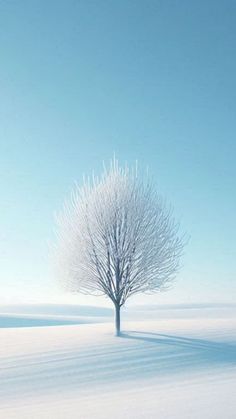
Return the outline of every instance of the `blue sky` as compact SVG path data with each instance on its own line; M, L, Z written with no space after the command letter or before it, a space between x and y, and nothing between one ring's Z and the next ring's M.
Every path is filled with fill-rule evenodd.
M0 90L1 94L0 107L0 301L54 301L58 295L63 299L62 291L57 288L49 255L49 244L53 239L54 213L59 210L74 181L81 182L83 173L100 172L103 161L108 162L115 152L121 163L133 164L137 158L141 167L149 167L159 189L175 207L176 216L181 219L182 226L191 236L175 288L170 293L139 300L160 303L165 302L236 301L236 264L235 260L236 238L236 200L235 191L236 169L235 161L236 147L235 135L236 87L235 25L236 5L234 1L128 1L47 1L0 1ZM80 297L79 302L91 301Z

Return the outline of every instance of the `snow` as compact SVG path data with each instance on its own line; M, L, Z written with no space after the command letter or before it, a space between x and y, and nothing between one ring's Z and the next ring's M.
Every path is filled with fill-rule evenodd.
M11 313L12 320L24 317L26 326L28 321L29 327L5 327L0 329L0 418L35 419L74 419L116 419L125 418L150 419L154 418L185 419L236 419L236 310L231 307L200 307L191 309L184 307L177 310L172 307L161 310L139 308L127 310L123 324L123 336L115 337L109 311L100 313L101 317L97 316L92 309L78 312L67 310L53 310L49 308L34 311L26 310L27 315L18 309L13 309L18 314ZM49 317L52 323L54 319L58 323L68 321L68 317L72 317L77 324L54 325L46 322ZM10 318L10 313L6 311L0 316L2 324ZM33 317L35 324L44 318L45 326L36 327L30 323ZM151 311L151 321L147 316ZM162 318L158 317L162 311Z

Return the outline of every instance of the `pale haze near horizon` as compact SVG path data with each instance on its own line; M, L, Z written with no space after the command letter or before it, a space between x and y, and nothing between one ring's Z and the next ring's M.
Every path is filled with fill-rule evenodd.
M101 173L103 160L107 164L115 151L120 163L133 165L137 159L140 167L144 169L148 166L159 190L175 208L175 215L181 222L181 228L191 236L183 260L183 265L173 289L167 293L138 298L129 301L153 304L191 302L236 302L235 259L236 204L235 189L236 170L235 161L236 146L235 141L235 77L236 69L235 46L235 28L236 6L232 1L181 2L105 2L43 1L39 3L24 0L24 2L0 2L0 41L1 55L0 78L1 97L0 108L0 181L1 187L0 280L0 302L75 302L101 305L105 303L103 299L66 294L58 287L49 255L49 248L54 239L54 215L61 207L75 181L82 182L83 174Z

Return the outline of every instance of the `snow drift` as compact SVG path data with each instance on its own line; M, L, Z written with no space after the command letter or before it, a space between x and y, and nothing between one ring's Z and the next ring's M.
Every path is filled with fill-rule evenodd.
M207 315L188 319L188 312L187 308L180 318L127 321L122 336L118 338L113 336L113 325L109 322L102 324L85 324L30 328L8 328L0 329L1 344L0 349L0 418L35 418L77 418L81 419L132 418L196 418L235 419L236 404L233 390L236 385L236 318L234 309L229 310L228 315L221 316L221 309L211 318Z

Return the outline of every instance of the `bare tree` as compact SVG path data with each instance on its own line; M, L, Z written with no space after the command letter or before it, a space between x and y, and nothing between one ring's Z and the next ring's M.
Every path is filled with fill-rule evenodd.
M115 316L116 334L120 335L120 309L131 296L140 293L151 293L167 289L174 279L179 267L179 262L183 247L183 241L178 233L179 227L172 215L172 210L157 193L148 177L138 176L137 169L121 168L115 159L101 177L85 180L82 187L76 186L69 201L65 204L63 210L57 218L57 231L58 235L57 256L63 276L63 282L70 291L96 295L105 295L112 301L115 307Z

